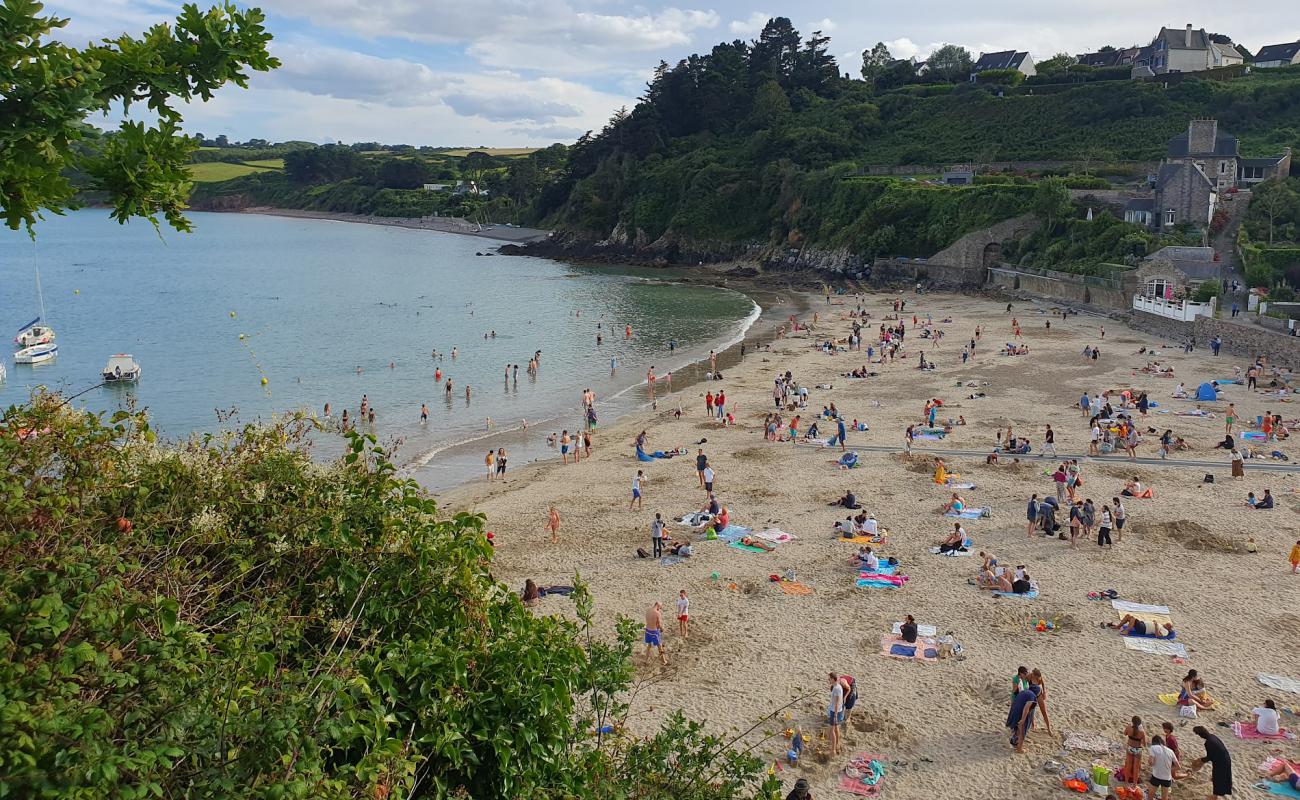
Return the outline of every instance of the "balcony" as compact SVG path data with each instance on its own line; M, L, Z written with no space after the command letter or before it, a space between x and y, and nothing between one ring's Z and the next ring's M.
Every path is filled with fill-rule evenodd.
M1193 322L1197 316L1214 317L1217 298L1213 298L1207 303L1198 303L1187 301L1170 301L1142 295L1135 295L1133 299L1133 309L1147 313L1182 322Z

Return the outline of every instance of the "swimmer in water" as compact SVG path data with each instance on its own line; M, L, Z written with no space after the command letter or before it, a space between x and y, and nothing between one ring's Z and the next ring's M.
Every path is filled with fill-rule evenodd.
M428 416L428 409L426 404L422 403L421 406L420 415L421 423L423 424L427 422Z

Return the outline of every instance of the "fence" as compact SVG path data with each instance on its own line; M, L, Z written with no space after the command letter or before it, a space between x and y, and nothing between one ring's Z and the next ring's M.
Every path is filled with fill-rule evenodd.
M1182 322L1193 322L1197 316L1213 317L1215 310L1215 298L1211 298L1209 303L1197 303L1186 301L1175 302L1134 294L1132 306L1134 310Z

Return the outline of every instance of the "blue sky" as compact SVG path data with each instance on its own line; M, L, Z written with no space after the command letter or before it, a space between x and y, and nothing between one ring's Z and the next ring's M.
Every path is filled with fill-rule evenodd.
M755 5L734 0L703 4L639 4L608 0L479 0L467 4L438 0L262 0L282 68L270 75L257 75L247 91L228 87L212 102L187 109L187 129L213 136L224 132L233 139L377 141L421 145L526 146L573 140L585 130L598 129L616 107L632 104L660 59L671 62L725 40L753 38L770 15L787 15L803 34L819 29L829 35L843 71L857 73L862 49L884 40L896 56L923 56L942 43L958 43L975 53L1013 48L1030 51L1035 58L1149 41L1162 25L1178 27L1188 24L1227 34L1253 52L1263 45L1300 39L1300 17L1264 0L1162 2L1031 0L927 0L917 3L846 0ZM76 43L138 30L175 16L181 4L167 0L51 0L46 10L72 20L60 37Z

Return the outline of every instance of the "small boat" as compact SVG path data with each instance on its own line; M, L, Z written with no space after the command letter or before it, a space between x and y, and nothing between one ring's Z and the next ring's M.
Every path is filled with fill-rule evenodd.
M55 331L47 325L41 324L43 320L39 317L20 329L15 337L14 342L18 347L23 348L44 344L49 344L55 340Z
M105 382L133 382L138 380L141 374L141 367L130 354L115 354L109 358L106 366L102 372L102 376Z
M6 369L4 364L0 363L0 382L2 382L6 379L7 375Z
M35 345L15 351L14 358L16 364L36 364L51 360L57 355L58 347L56 343L48 343Z

